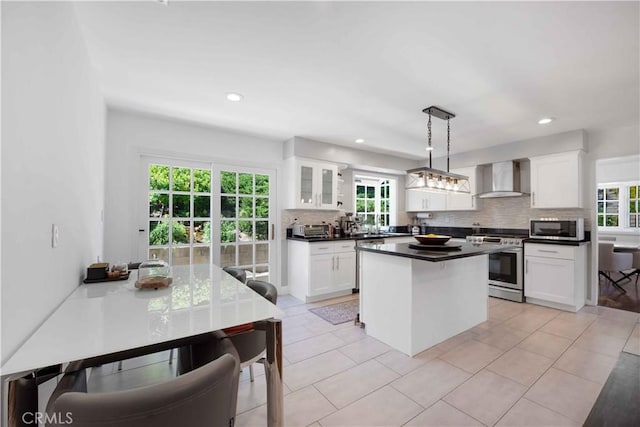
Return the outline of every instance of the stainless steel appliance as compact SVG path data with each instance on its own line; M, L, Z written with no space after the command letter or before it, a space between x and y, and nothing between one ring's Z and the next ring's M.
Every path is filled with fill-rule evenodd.
M311 225L297 225L293 225L293 235L298 237L309 238L329 238L329 224Z
M580 241L584 240L584 218L540 218L530 220L529 236L532 238L554 240L563 240Z
M523 250L523 242L526 236L512 235L503 235L499 236L485 235L473 235L467 237L466 240L475 244L498 244L506 246L504 250L499 252L489 254L489 263L488 292L490 296L506 299L518 302L524 302Z

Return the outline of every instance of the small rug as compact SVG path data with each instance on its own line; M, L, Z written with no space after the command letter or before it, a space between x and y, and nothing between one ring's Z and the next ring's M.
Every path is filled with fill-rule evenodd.
M340 324L354 320L359 310L359 300L356 299L348 301L311 309L309 311L334 325Z

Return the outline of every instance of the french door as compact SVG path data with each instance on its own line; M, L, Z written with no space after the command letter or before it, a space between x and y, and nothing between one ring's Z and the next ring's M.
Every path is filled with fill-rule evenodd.
M182 160L142 156L141 164L144 188L140 250L142 258L161 259L172 265L213 263L222 267L229 266L239 267L247 271L247 277L269 281L273 275L275 231L275 175L274 171Z

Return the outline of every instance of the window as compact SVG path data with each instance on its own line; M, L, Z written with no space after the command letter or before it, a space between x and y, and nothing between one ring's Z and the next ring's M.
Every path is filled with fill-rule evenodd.
M395 199L392 194L395 192L395 181L384 178L372 178L356 177L355 181L355 212L357 216L361 217L364 225L385 227L390 225L392 220L395 221L395 211L394 207Z
M615 187L598 188L598 200L597 204L598 220L598 227L618 227L619 223L619 188Z
M604 183L598 185L597 196L597 221L598 227L602 229L631 230L640 230L640 182L623 182L621 183Z
M629 216L629 228L633 228L640 229L640 185L629 185L629 208L628 212Z

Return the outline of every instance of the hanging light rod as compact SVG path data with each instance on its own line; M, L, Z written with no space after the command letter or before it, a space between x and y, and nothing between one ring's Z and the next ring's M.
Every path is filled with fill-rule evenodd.
M428 133L428 144L427 151L429 152L428 167L415 168L407 171L406 184L405 189L417 189L427 191L470 193L470 186L467 176L455 174L449 172L450 132L450 119L456 115L435 106L431 106L421 110L429 116L427 125ZM432 168L432 148L431 141L432 137L431 128L431 120L432 116L442 119L447 121L447 170L443 171Z

